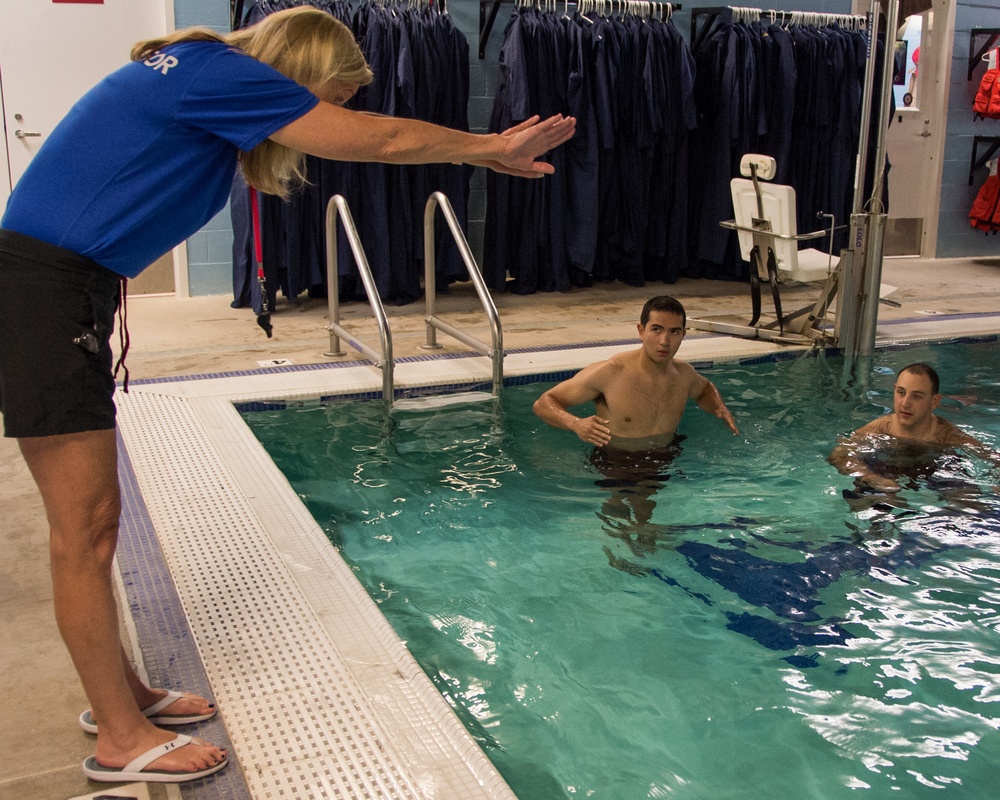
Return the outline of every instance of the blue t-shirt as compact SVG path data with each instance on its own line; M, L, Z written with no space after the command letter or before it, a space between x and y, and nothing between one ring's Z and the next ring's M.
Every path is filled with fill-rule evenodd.
M132 278L161 255L197 231L226 205L240 150L248 151L278 130L311 110L319 101L310 91L263 63L220 42L189 42L171 46L141 62L132 62L105 78L78 101L42 146L15 187L0 225L83 255L121 275Z

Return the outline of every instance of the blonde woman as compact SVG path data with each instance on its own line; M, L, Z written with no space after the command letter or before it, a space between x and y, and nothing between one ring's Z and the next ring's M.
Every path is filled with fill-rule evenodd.
M214 745L161 728L208 719L217 709L205 698L146 687L139 679L122 651L110 576L120 513L110 339L121 283L195 232L224 207L235 170L240 166L252 187L282 196L302 180L303 153L338 160L410 164L444 162L476 164L522 177L540 177L553 171L537 158L573 136L575 120L558 116L540 122L536 117L499 135L473 135L423 123L347 111L341 106L373 77L349 30L326 12L302 7L270 15L257 25L225 36L195 28L135 46L131 63L104 79L75 105L42 147L15 188L0 226L0 320L0 405L7 437L15 437L39 488L50 525L51 569L57 622L91 704L80 725L97 735L95 755L84 762L84 773L93 780L179 782L208 776L227 765L227 753Z

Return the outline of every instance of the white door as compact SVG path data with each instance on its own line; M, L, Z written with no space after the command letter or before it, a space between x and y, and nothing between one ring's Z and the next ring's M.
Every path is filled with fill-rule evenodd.
M953 11L948 8L948 0L934 0L930 10L901 22L896 36L900 55L899 83L894 88L897 103L895 116L887 134L887 152L891 167L889 174L889 208L884 245L884 255L916 255L933 258L937 233L937 221L940 208L940 187L946 117L946 88L948 84L950 49L948 45L952 40Z
M131 48L137 41L161 36L173 28L172 0L58 0L0 0L0 93L5 139L0 156L0 209L4 208L11 190L46 137L78 98L107 74L128 62Z
M6 141L6 134L0 138L0 214L2 214L2 209L6 207L6 202L12 187L10 177L9 160ZM0 61L0 123L3 123L2 130L5 134L7 129L3 107L3 88L2 61Z
M168 30L165 3L161 0L110 0L83 2L43 0L0 0L0 71L8 164L0 181L0 190L8 193L48 134L76 100L105 75L129 61L129 49L139 40L162 35Z

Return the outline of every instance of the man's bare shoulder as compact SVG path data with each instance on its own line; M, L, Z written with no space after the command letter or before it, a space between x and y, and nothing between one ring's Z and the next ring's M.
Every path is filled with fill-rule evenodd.
M885 440L891 437L891 427L892 415L888 415L878 418L858 428L849 434L839 437L838 442L838 447L835 452L839 449L853 450L853 448L871 446L876 440Z
M625 351L627 352L617 353L604 361L595 363L593 366L595 372L607 378L615 378L619 377L635 367L638 361L639 351Z
M671 362L671 366L675 368L676 372L676 377L682 379L691 380L699 377L699 374L691 364L681 359L674 357Z
M972 444L982 445L978 440L966 433L950 422L942 417L934 415L935 423L933 434L933 443L949 446L960 446Z
M854 439L861 439L869 437L891 435L891 428L893 415L889 414L878 418L862 426L853 432L849 438Z
M641 350L630 350L618 353L612 356L604 362L599 362L614 367L617 369L623 369L636 363L640 355Z
M627 361L621 359L628 353L622 353L605 360L592 363L578 372L571 380L597 387L604 387L621 376L627 368Z
M675 357L670 363L670 376L675 389L685 393L692 399L696 399L709 383L708 379L701 375L690 363Z

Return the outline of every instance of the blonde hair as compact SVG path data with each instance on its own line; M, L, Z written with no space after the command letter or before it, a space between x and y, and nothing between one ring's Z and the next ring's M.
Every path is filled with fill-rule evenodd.
M270 66L313 92L332 79L356 86L367 85L372 81L373 75L350 29L327 12L311 7L296 7L271 14L252 26L225 35L203 28L184 29L163 37L138 43L131 51L131 60L142 60L168 45L192 41L214 41L225 43ZM266 138L250 151L241 152L240 161L247 182L261 191L286 197L290 190L305 183L305 155Z

